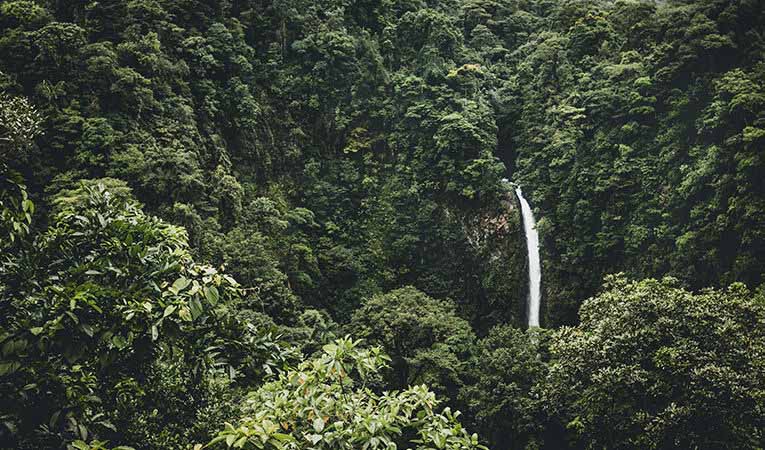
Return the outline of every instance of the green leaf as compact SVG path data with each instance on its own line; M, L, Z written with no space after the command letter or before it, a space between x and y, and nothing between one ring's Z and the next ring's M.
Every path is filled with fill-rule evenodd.
M201 316L203 312L203 308L200 301L196 298L194 298L189 301L189 306L191 311L192 319L194 320Z
M151 329L152 341L156 341L158 339L159 333L157 325L155 324L156 325L152 325Z
M93 327L87 324L83 324L82 323L81 328L86 335L90 337L93 337L94 333L94 331Z
M218 303L219 299L219 294L218 289L214 286L209 286L204 288L204 293L205 297L210 304L214 306Z
M179 277L173 284L170 290L177 294L185 289L191 284L190 280L184 277Z
M177 306L173 304L171 304L166 307L163 313L163 318L165 318L171 315L177 308Z
M20 367L20 363L16 362L8 362L6 363L0 363L0 376L15 373Z
M88 444L81 440L76 440L70 444L70 448L71 447L78 450L88 450L91 448Z
M330 355L333 355L337 350L337 345L333 343L328 343L330 344L325 344L322 348L324 352Z
M293 436L288 434L280 433L275 433L271 436L278 440L282 442L292 442L295 440Z
M188 322L192 321L192 317L189 308L185 306L183 306L179 311L178 316L183 320Z
M121 335L115 335L111 340L113 345L119 349L124 349L128 344L127 340Z

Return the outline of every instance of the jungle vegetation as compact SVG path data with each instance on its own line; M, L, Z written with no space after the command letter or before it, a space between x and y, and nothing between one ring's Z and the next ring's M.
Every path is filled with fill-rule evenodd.
M765 0L0 0L0 449L364 449L762 449L765 442ZM542 258L542 328L526 329L527 259L519 207L504 178L521 185L537 216Z

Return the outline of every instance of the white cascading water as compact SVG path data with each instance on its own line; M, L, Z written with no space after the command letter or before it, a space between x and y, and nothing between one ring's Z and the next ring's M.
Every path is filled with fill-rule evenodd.
M520 187L516 187L515 192L520 202L524 229L527 243L528 261L529 283L528 306L528 327L540 327L539 317L541 298L541 273L539 249L539 238L533 213L528 202L524 198Z

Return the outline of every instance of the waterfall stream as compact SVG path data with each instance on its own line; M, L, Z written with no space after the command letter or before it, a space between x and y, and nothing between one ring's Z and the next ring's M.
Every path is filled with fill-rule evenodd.
M520 202L524 229L527 244L528 262L529 282L528 305L528 327L540 327L539 317L541 298L541 273L539 249L539 238L533 213L527 200L524 198L520 187L516 187L515 192Z

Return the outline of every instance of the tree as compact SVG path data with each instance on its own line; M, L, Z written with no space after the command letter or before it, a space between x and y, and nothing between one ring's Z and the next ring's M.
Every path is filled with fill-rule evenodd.
M763 415L765 396L763 355L765 351L765 297L761 290L754 294L741 284L735 284L724 290L708 290L694 294L679 288L674 279L629 281L620 275L606 279L606 291L583 304L580 313L581 323L575 327L564 327L553 334L550 349L552 361L541 400L568 429L573 440L587 448L758 448L765 442Z
M540 382L547 374L549 332L541 329L523 330L506 325L500 325L491 329L487 337L480 341L479 350L467 370L467 380L460 392L460 398L466 404L472 420L493 449L522 449L531 447L540 437L545 424L541 413L540 392Z
M27 189L20 174L9 167L9 163L15 160L31 146L35 137L41 133L41 127L42 117L35 107L24 97L13 97L0 92L0 251L6 250L6 246L18 239L24 237L28 233L34 211L34 204L28 197Z
M192 261L184 230L143 213L123 181L105 179L81 183L81 187L61 193L53 199L55 213L47 231L9 256L0 267L0 349L2 439L18 448L58 448L76 439L102 438L123 443L142 442L148 449L182 446L201 428L193 426L197 412L216 401L215 379L235 381L239 374L251 377L250 382L258 383L267 364L275 370L285 362L270 359L286 355L279 345L266 345L257 330L247 325L238 308L239 286L229 275Z
M265 385L244 399L244 415L236 425L229 424L208 444L247 449L388 449L403 446L407 448L425 449L436 448L453 450L486 449L478 444L478 436L467 432L456 420L459 414L446 407L440 414L436 409L439 403L434 394L424 386L414 386L402 391L395 391L376 394L366 387L366 381L382 368L387 358L379 348L363 349L359 342L346 337L324 346L321 354L280 375L278 379Z
M454 305L451 301L434 299L412 287L406 287L369 298L354 314L349 327L355 335L383 348L391 358L391 371L388 375L389 386L399 390L417 384L426 384L452 400L456 400L458 390L462 383L462 373L468 359L472 355L475 337L467 321L457 316Z

